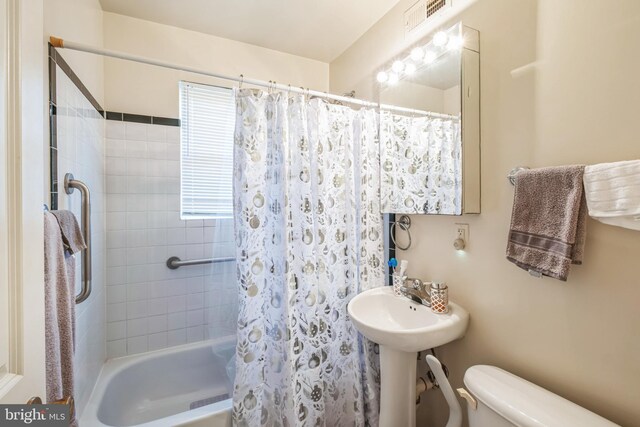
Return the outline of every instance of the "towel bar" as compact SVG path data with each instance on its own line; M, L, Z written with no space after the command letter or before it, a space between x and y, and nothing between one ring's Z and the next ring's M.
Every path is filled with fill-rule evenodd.
M507 177L511 184L515 186L515 177L519 172L530 169L529 167L519 166L517 166L510 171Z
M82 288L79 294L75 298L76 304L82 303L90 296L91 292L92 271L91 248L91 210L90 191L87 185L81 181L75 180L72 173L65 174L64 183L65 193L71 195L76 187L81 192L82 200L81 215L82 231L86 246L83 252L82 263Z
M174 256L167 259L166 264L169 269L176 269L183 266L190 266L194 265L207 264L229 262L237 260L235 257L213 258L202 259L188 260L181 260L178 256Z

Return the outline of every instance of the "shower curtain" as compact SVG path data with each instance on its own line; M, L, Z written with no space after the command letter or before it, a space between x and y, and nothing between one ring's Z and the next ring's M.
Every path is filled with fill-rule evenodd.
M243 89L236 93L236 119L234 165L234 206L240 300L233 410L234 425L242 426L377 426L379 406L379 372L377 347L359 335L348 318L347 304L358 292L384 284L382 217L379 204L379 153L377 115L372 109L355 110L303 96Z

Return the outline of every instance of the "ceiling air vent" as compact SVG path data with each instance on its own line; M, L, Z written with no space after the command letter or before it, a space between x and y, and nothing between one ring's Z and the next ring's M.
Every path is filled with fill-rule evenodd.
M451 0L420 0L407 10L404 14L405 37L407 36L436 14L437 12L450 5Z

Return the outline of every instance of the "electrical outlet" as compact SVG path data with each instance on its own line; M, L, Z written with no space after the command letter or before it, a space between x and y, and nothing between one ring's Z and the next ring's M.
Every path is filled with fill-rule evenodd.
M469 224L460 223L456 223L455 226L455 232L454 241L458 239L462 239L465 243L465 245L468 245L469 241Z

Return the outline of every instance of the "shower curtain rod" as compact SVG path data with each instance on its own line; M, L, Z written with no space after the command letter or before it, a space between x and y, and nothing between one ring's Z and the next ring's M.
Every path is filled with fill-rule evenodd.
M408 108L387 104L382 104L350 97L332 94L324 92L285 85L270 81L269 82L242 76L236 77L198 69L187 66L173 64L169 62L163 61L111 50L97 48L89 45L84 44L61 39L50 35L50 44L56 48L75 50L109 57L131 61L170 69L198 74L216 78L238 82L240 84L247 84L312 96L330 99L341 102L353 104L365 107L375 107L385 110L409 114L418 114L438 118L459 120L459 116L438 113Z

